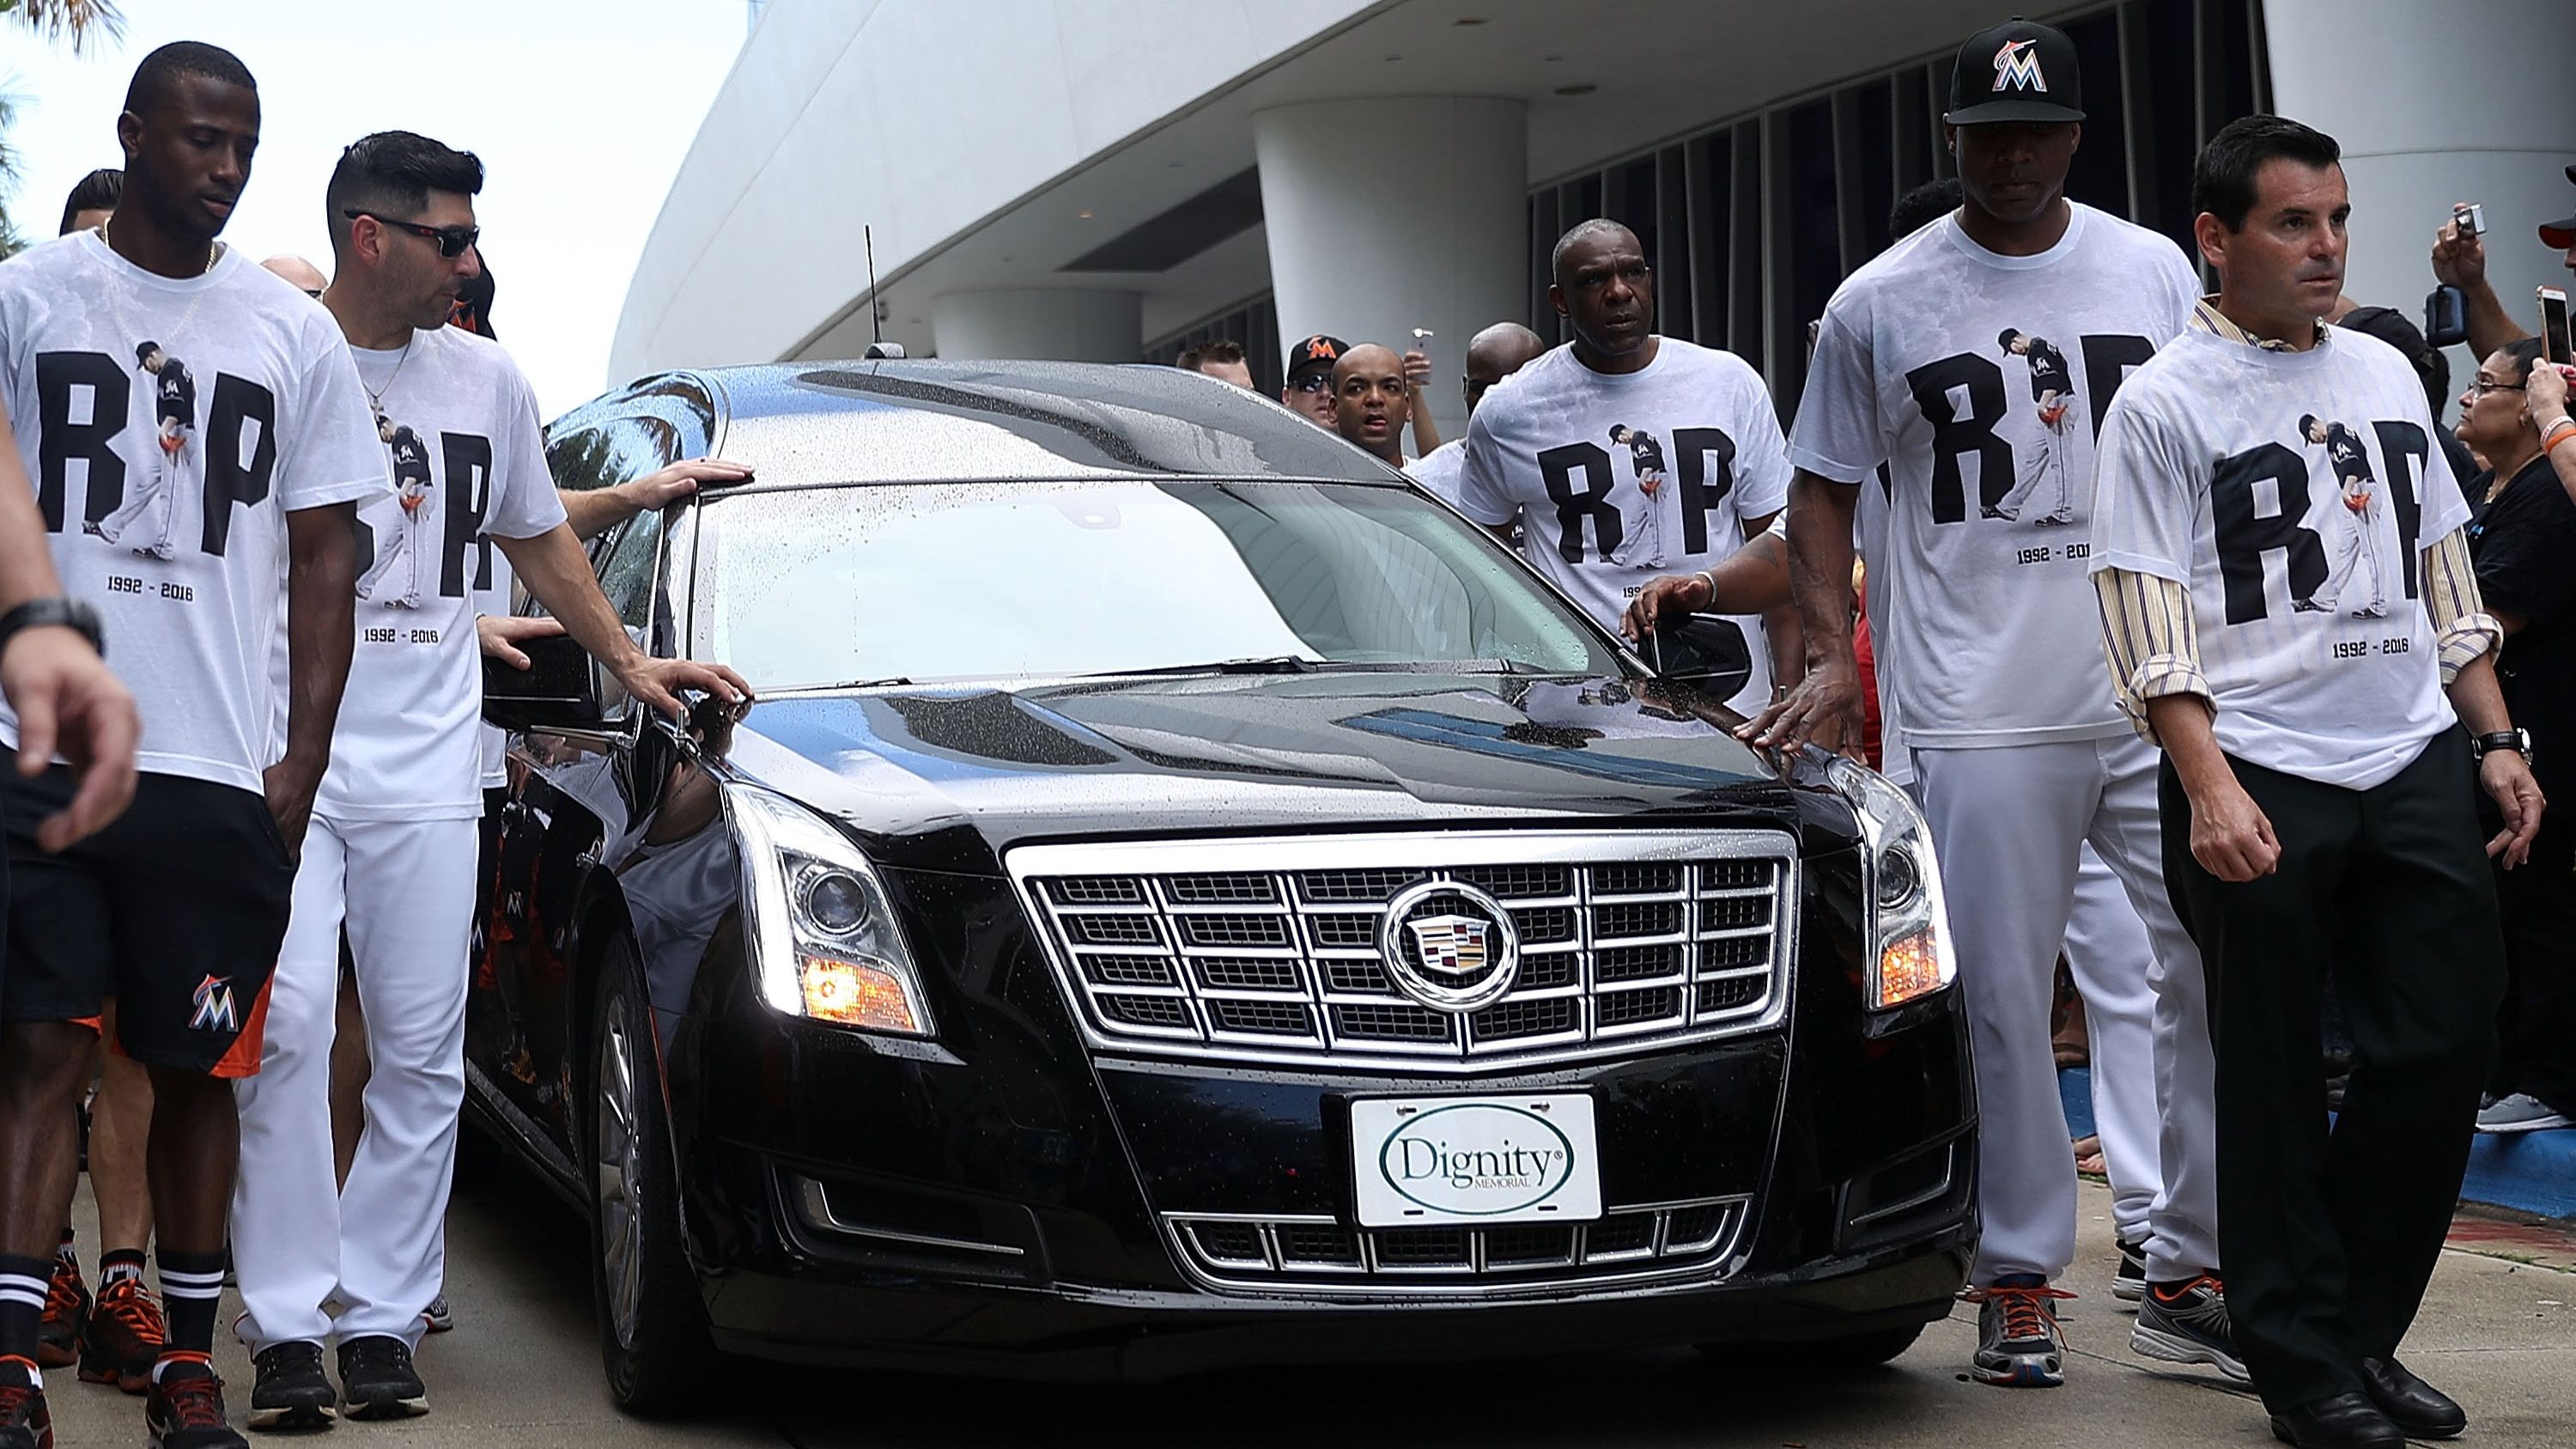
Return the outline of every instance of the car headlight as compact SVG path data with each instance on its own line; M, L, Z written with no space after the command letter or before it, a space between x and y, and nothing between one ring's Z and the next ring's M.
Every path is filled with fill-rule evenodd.
M1868 999L1873 1008L1887 1009L1927 996L1951 986L1956 970L1936 856L1926 820L1907 795L1881 775L1839 755L1827 767L1827 780L1855 807L1863 837L1863 888L1867 897Z
M730 783L723 788L724 806L741 843L746 925L762 997L775 1011L877 1032L926 1037L932 1028L913 962L893 919L882 882L862 852L837 830L812 812L772 792L751 786Z

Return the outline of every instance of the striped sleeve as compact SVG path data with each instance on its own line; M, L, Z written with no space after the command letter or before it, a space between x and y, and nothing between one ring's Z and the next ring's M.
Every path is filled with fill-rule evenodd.
M2196 694L2215 711L2213 696L2200 667L2195 624L2186 587L2176 581L2119 567L2100 568L2093 576L2103 617L2105 654L2118 707L2142 737L2156 742L2146 707L2149 700L2176 694Z
M2426 607L2436 634L2442 684L2447 687L2462 667L2500 647L2504 634L2497 620L2485 611L2463 529L2454 529L2423 551L2422 560Z

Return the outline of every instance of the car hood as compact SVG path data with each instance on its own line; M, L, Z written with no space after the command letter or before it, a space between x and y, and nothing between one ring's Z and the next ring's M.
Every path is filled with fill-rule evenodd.
M916 687L761 701L738 727L727 753L732 770L882 838L969 826L996 851L1034 839L1582 819L1605 822L1657 816L1795 826L1796 794L1722 727L1732 718L1671 687L1614 678L1545 678L1410 673L1124 677L1015 687Z

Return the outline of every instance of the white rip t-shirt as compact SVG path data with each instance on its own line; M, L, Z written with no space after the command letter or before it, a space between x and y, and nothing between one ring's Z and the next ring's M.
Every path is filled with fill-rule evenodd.
M357 822L472 817L482 812L481 657L475 626L477 591L490 588L495 559L486 535L516 539L542 535L566 520L547 470L534 392L499 344L453 327L416 330L408 350L356 351L357 374L376 397L381 452L391 463L393 495L361 511L356 651L317 813Z
M65 591L100 610L110 664L136 697L142 722L138 768L258 791L286 736L283 694L271 686L269 651L286 632L287 513L384 496L386 467L344 339L329 314L307 295L227 248L204 276L180 280L149 273L118 257L92 232L43 243L0 265L0 388L50 536L51 555ZM0 735L15 749L16 713L0 704Z
M1959 748L2115 737L2127 730L2102 672L2098 608L2086 575L2095 433L2121 379L2184 329L2198 292L2189 266L2171 241L2079 203L2059 244L2033 257L1994 255L1967 238L1953 215L1919 228L1845 280L1828 305L1791 437L1795 466L1834 481L1876 488L1875 468L1888 462L1893 485L1885 534L1884 600L1873 586L1871 625L1895 680L1909 746Z
M1409 464L1403 471L1413 480L1444 501L1456 506L1459 499L1460 478L1464 467L1466 440L1462 438L1447 442Z
M1734 355L1665 336L1648 366L1630 375L1598 373L1577 360L1570 344L1551 349L1486 395L1470 422L1457 505L1469 516L1494 527L1522 518L1526 559L1604 625L1615 629L1629 604L1653 578L1710 568L1745 544L1747 526L1783 508L1790 474L1785 445L1769 392L1753 368ZM1770 652L1758 616L1732 617L1745 636L1753 673L1729 703L1739 710L1759 709L1771 698Z
M2467 506L2442 457L2419 380L2400 352L2371 337L2329 327L2325 341L2307 352L2274 351L2194 330L2169 347L2124 387L2103 433L2091 564L2170 579L2189 586L2202 671L2214 697L2216 741L2232 758L2325 784L2367 790L2398 773L2456 719L2441 685L2437 637L2423 598L2422 549L2468 522Z

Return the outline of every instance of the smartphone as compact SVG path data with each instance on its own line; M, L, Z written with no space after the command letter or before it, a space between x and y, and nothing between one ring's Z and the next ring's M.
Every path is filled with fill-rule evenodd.
M2457 233L2462 236L2475 236L2484 233L2482 204L2462 204L2454 208L2453 221Z
M2543 355L2546 360L2563 365L2576 361L2576 355L2571 355L2568 298L2565 289L2542 285L2536 289L2542 316Z

